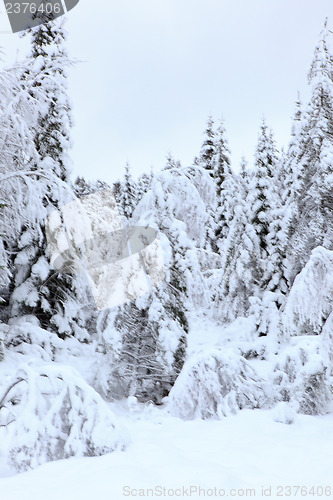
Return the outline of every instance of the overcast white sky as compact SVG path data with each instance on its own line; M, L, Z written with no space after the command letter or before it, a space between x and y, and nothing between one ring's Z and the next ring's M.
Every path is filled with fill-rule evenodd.
M127 160L136 175L153 167L158 168L164 166L166 153L170 152L184 164L189 164L199 151L207 117L211 113L217 118L224 116L234 168L238 168L242 154L252 161L259 126L263 115L272 127L279 145L287 144L297 91L305 95L307 84L307 73L319 34L326 16L333 29L332 0L118 0L80 0L79 4L68 16L67 26L71 55L83 61L71 74L70 93L73 102L75 125L73 132L74 145L72 153L75 174L112 181L120 176ZM2 35L0 45L11 54L21 43L17 35Z

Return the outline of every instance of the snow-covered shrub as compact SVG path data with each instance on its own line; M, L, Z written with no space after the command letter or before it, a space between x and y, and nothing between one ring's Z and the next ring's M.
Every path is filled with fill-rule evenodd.
M289 425L293 423L294 423L296 416L296 410L295 405L287 403L288 402L279 402L275 407L273 410L273 420L277 422L282 423Z
M268 335L276 344L281 337L281 319L279 309L279 305L283 299L282 298L282 294L275 292L266 291L261 298L257 297L253 297L249 299L251 306L250 312L254 317L258 334L262 336Z
M168 403L169 409L172 414L185 419L198 418L206 419L211 418L221 418L236 413L238 409L249 408L261 408L270 404L270 396L265 381L260 378L247 361L243 357L236 354L231 350L222 348L215 348L196 354L186 362L170 393Z
M329 405L332 399L329 380L324 360L320 352L320 343L318 337L308 336L304 336L301 338L292 338L279 354L279 359L275 367L275 375L274 382L278 387L280 396L280 400L292 403L298 406L298 412L311 415L325 414L328 410Z
M57 365L46 364L38 367L34 366L22 365L4 389L0 401L0 417L1 433L0 440L5 446L8 451L8 463L18 471L24 471L50 461L72 457L97 456L105 454L115 450L122 450L126 447L127 439L124 432L120 430L113 414L101 397L71 368Z
M296 278L290 291L282 317L284 330L287 335L303 335L320 334L324 323L332 311L333 279L333 252L322 247L318 247L313 250L309 260L303 269Z
M30 315L11 319L8 325L4 324L0 326L0 332L3 331L4 343L4 347L23 355L29 356L30 361L32 359L42 360L46 362L54 361L56 352L61 352L64 348L64 342L57 335L39 327L38 319Z

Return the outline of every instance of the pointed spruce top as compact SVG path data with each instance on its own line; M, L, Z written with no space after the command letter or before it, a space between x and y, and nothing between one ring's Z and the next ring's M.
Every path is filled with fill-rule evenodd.
M315 83L319 80L321 83L326 79L332 81L333 77L333 60L332 56L329 51L328 46L329 40L332 33L327 26L327 18L326 18L323 29L320 34L320 38L318 43L315 49L314 54L313 60L309 70L308 77L309 83Z

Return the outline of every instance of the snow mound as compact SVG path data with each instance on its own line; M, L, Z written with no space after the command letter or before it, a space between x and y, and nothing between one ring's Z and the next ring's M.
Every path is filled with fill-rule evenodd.
M320 334L324 323L332 311L333 279L333 252L322 247L318 247L313 250L309 260L303 269L296 278L291 289L282 317L284 330L287 335L299 335Z
M223 348L213 348L197 354L192 357L186 362L169 395L168 402L168 407L171 414L184 419L199 418L205 419L214 418L221 419L226 416L234 414L241 408L262 408L269 405L271 400L265 380L261 379L245 359L231 350Z
M28 470L46 462L73 457L99 456L117 450L124 450L128 441L126 434L118 425L115 417L107 405L97 393L71 368L57 365L47 364L38 367L22 365L4 390L0 400L0 440L8 458L8 463L19 472Z

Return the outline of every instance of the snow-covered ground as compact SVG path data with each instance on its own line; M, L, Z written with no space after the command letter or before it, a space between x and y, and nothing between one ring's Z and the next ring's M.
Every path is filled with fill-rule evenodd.
M160 487L170 491L170 497L182 492L182 488L195 499L203 498L203 489L206 489L206 497L215 488L225 490L225 496L246 497L245 490L255 488L256 497L262 497L262 486L266 489L272 486L272 498L280 498L277 486L306 486L310 492L311 486L329 486L332 482L333 444L333 415L316 417L297 415L294 425L286 425L274 421L275 411L245 410L222 421L184 421L167 415L163 409L145 407L129 410L119 404L112 406L119 419L130 431L132 442L126 452L115 452L98 458L74 459L49 463L29 472L9 477L2 477L0 481L1 500L119 500L127 497L131 489L133 495L143 493L152 496L152 492L138 490L158 488L153 493L165 492ZM193 489L189 489L202 487L201 495ZM7 471L3 466L0 473L5 476Z
M199 499L206 497L263 497L263 487L267 497L270 492L271 498L304 497L318 498L333 495L332 467L333 461L333 412L324 416L292 415L292 424L279 423L285 420L283 403L270 410L242 410L238 414L219 420L197 420L185 421L170 415L165 407L136 403L135 398L109 405L124 429L128 431L130 443L125 452L118 451L96 458L71 459L48 463L28 472L16 475L6 466L5 457L0 457L0 500L120 500L127 497L166 498L177 497ZM204 320L193 320L189 340L189 354L212 346L226 345L238 336L236 345L251 340L251 322L242 318L226 329L208 323ZM87 367L84 361L80 367L76 358L75 366L83 374ZM7 363L13 362L14 358L7 357Z

